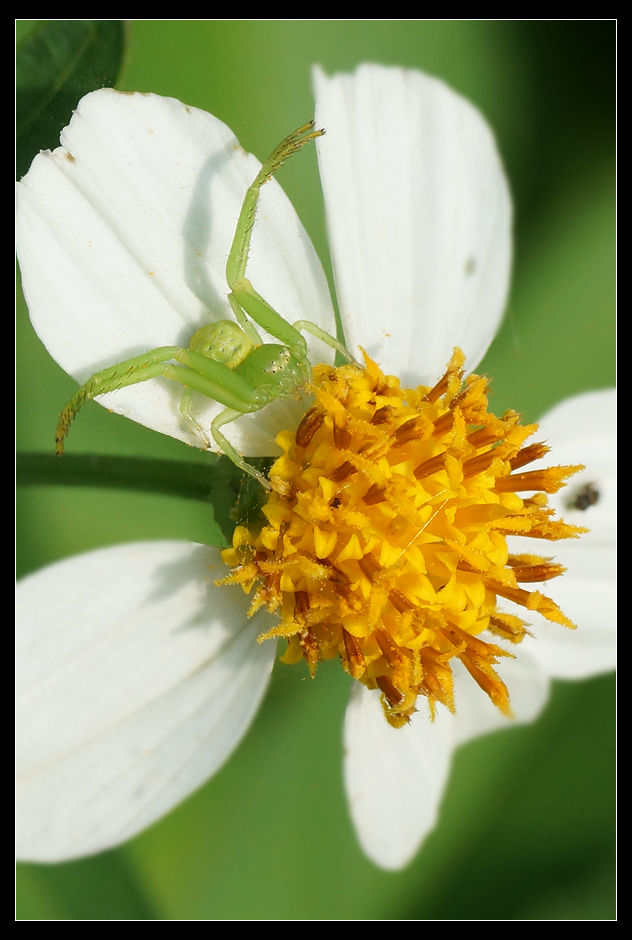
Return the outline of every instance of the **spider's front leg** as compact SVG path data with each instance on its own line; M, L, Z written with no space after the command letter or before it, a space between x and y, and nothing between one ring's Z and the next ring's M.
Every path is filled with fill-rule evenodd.
M295 130L279 144L264 163L245 195L226 265L226 278L230 290L229 301L242 328L246 328L247 318L239 313L239 307L268 332L289 348L306 355L306 345L300 334L259 295L245 275L258 202L261 188L285 162L289 156L301 149L308 141L322 134L322 130L313 131L313 121Z
M359 366L340 342L318 326L308 321L301 320L292 325L286 320L259 294L245 275L256 211L261 188L283 164L288 157L299 150L309 141L323 134L323 130L313 130L313 120L291 134L275 149L262 166L256 178L247 191L241 210L226 267L226 276L230 291L228 298L240 326L246 331L249 323L244 311L260 326L286 346L296 358L307 363L307 344L300 331L304 330L311 333L338 351L349 361Z
M223 363L214 361L202 353L176 346L167 346L157 348L139 356L131 358L94 374L82 385L60 413L56 433L56 454L62 455L64 447L64 441L73 420L86 402L98 396L160 376L185 386L185 398L190 400L190 393L194 390L240 414L255 410L259 407L257 393L245 379Z

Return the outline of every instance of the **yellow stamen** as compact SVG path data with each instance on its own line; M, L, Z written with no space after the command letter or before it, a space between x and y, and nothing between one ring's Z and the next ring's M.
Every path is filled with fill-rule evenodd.
M503 712L510 714L509 693L494 668L499 658L511 654L480 636L484 631L517 645L527 633L525 621L498 608L502 597L567 627L574 626L549 597L519 585L550 580L565 570L545 556L509 554L505 537L519 535L551 540L576 536L584 530L554 518L545 494L556 492L579 467L558 467L527 471L520 469L548 452L546 444L523 444L538 425L522 426L515 411L498 417L488 412L486 379L474 375L463 380L463 354L456 350L443 377L432 388L402 389L397 378L386 376L366 354L366 368L316 366L313 371L314 406L308 410L295 433L284 431L276 438L284 453L269 471L273 489L263 509L266 522L257 532L240 525L223 557L233 571L221 583L238 584L252 595L251 613L263 607L279 615L279 624L259 640L280 636L288 641L283 662L305 661L313 676L319 661L337 658L354 679L380 691L387 721L399 728L411 718L419 696L425 696L434 715L437 702L454 709L451 660L460 660L478 685Z

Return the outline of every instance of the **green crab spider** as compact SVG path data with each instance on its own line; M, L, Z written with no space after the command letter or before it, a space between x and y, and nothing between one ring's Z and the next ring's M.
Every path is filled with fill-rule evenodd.
M311 367L307 355L307 344L301 332L310 333L339 352L350 362L361 367L341 343L314 323L302 319L291 325L260 296L245 275L254 221L261 188L278 170L290 155L298 151L309 141L323 134L325 130L314 130L312 120L285 138L268 157L245 195L226 266L226 277L229 289L228 299L236 320L219 320L199 328L193 335L188 347L170 346L159 347L96 372L82 385L60 413L56 433L56 454L61 455L70 425L84 404L97 396L156 377L162 377L185 386L178 410L201 440L205 449L212 447L210 440L191 412L193 393L198 392L226 406L211 422L210 432L216 444L237 467L254 478L266 489L272 489L268 479L244 460L219 429L246 414L256 412L275 400L295 397L311 378ZM251 320L280 342L264 344Z

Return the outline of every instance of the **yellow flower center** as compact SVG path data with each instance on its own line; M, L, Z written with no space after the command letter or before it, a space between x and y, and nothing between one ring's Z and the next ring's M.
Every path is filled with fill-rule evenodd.
M314 406L306 413L296 432L284 431L276 438L284 453L269 471L273 489L263 509L266 523L257 531L239 525L223 558L233 570L221 583L238 584L253 595L251 614L263 606L279 615L279 624L259 640L283 636L288 644L282 660L289 664L305 659L313 676L319 661L339 657L346 671L370 688L380 690L387 720L398 728L410 720L419 695L427 697L433 715L437 701L454 709L451 661L457 658L498 707L510 715L508 691L493 667L499 658L512 654L480 637L483 631L516 644L525 637L526 621L498 608L504 598L563 626L573 626L552 599L521 584L546 581L564 570L545 557L509 553L506 536L517 535L553 540L575 536L583 530L554 518L545 494L557 491L580 466L524 471L523 467L549 451L543 443L523 444L538 425L522 425L515 411L497 417L488 412L487 379L472 374L463 382L463 354L456 350L444 375L433 388L402 389L397 378L386 376L366 354L366 368L317 366L313 372Z

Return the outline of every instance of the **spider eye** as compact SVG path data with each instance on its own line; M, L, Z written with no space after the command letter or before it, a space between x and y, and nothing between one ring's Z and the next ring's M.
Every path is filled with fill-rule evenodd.
M272 361L266 368L265 371L269 374L274 375L286 369L292 357L291 352L287 349L283 349L277 358Z

